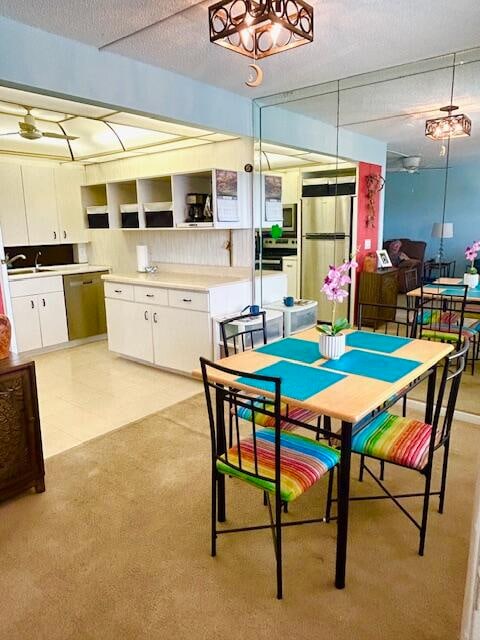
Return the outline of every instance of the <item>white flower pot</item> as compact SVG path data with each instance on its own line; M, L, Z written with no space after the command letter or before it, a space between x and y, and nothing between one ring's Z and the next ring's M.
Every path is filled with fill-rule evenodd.
M463 280L464 284L469 286L469 288L474 288L478 286L479 282L479 274L477 273L478 274L465 273L464 276Z
M323 358L337 360L345 353L346 343L345 334L338 334L334 336L320 333L319 338L319 348L320 354Z

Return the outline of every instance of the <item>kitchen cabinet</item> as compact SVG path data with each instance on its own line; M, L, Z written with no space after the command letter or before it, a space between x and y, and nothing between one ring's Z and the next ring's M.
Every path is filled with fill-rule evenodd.
M198 367L200 355L211 357L212 346L211 331L211 319L207 312L167 307L157 307L152 317L153 324L154 361L157 365L172 369L189 372Z
M15 333L18 352L28 351L41 348L42 346L42 340L37 305L37 300L35 296L24 296L26 297L13 298L11 303L12 307Z
M55 176L53 168L41 166L22 166L22 174L29 244L34 245L58 244L60 241L56 195L55 190Z
M106 303L108 346L111 351L122 354L135 359L153 363L152 318L153 314L147 305L120 299L107 298Z
M84 169L80 167L61 167L55 170L55 187L58 216L59 239L61 243L67 243L72 244L85 242L87 238L85 221L81 195L81 188L85 179Z
M287 295L292 296L296 298L298 297L298 260L296 256L294 257L282 257L283 267L283 271L287 276Z
M300 191L299 186L300 176L299 171L295 169L295 170L285 172L282 177L282 204L293 204L297 203L300 199Z
M52 277L25 279L10 283L12 311L17 350L20 353L64 343L68 341L68 332L62 276L53 276Z
M3 242L4 246L20 246L28 244L28 236L24 196L23 191L21 165L3 163L0 166L0 190L2 194L2 204L0 214L0 222Z

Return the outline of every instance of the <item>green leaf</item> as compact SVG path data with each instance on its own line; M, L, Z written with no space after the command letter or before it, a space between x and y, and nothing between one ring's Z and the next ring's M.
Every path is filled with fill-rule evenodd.
M340 318L334 323L332 332L334 336L335 335L344 330L349 328L351 326L346 318Z
M329 325L323 324L321 325L316 327L317 331L326 335L334 335L333 332L332 327Z

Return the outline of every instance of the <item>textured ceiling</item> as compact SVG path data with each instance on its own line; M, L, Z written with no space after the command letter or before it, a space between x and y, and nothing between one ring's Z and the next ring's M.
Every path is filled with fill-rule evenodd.
M213 0L199 3L195 0L66 0L60 3L54 0L0 0L0 14L36 27L99 47L153 22L163 20L158 25L106 49L250 96L266 95L456 50L466 49L480 44L480 2L476 0L457 0L453 3L429 0L311 0L315 10L315 43L269 58L261 63L265 73L264 85L255 91L246 87L248 59L208 42L207 7Z

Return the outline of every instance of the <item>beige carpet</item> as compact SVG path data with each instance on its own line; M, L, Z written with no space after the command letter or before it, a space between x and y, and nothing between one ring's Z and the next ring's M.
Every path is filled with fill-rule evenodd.
M202 396L197 397L47 460L47 493L27 495L0 505L0 639L9 640L246 639L383 640L387 639L452 640L458 637L466 567L474 470L480 435L480 429L457 423L454 436L446 511L442 517L432 508L425 558L416 556L417 532L407 520L386 501L352 504L347 589L338 592L333 586L336 525L309 525L284 529L285 600L275 601L274 559L270 531L220 536L217 559L209 558L209 440ZM228 512L231 525L268 519L257 490L231 479L227 480ZM292 505L290 517L319 513L324 504L325 483L321 483ZM417 486L415 474L392 468L387 474L396 489ZM353 491L373 489L371 483L353 481Z

